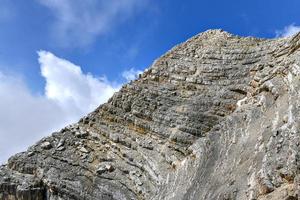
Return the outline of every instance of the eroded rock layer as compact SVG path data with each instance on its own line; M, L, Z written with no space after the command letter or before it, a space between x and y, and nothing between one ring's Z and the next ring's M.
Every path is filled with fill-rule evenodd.
M0 200L58 200L135 199L195 199L199 200L232 199L252 199L266 200L299 199L300 179L299 171L300 167L299 147L300 125L300 34L289 38L272 40L236 37L219 29L202 33L175 47L160 58L137 80L123 86L107 103L102 105L93 112L76 123L65 128L40 141L24 152L11 157L6 165L0 167Z

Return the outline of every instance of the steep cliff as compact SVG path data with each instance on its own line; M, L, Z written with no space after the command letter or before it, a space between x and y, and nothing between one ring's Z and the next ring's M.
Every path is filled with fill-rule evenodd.
M192 199L203 200L228 199L291 200L300 198L300 153L300 34L284 39L258 39L249 37L245 38L234 36L221 30L212 30L197 35L172 49L160 58L137 80L125 85L110 100L76 123L65 128L40 141L24 152L10 158L7 165L0 167L0 200L47 200L146 199Z

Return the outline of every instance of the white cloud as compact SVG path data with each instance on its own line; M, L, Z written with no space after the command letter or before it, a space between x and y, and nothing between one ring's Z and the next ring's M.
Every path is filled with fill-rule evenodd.
M105 33L114 26L131 17L138 11L143 8L148 0L83 0L39 0L37 1L51 10L55 17L55 21L52 28L52 32L55 37L59 39L60 43L66 46L84 46L89 44L98 36Z
M42 75L46 79L45 93L42 95L33 95L27 87L25 83L21 78L14 75L5 75L0 72L0 130L0 163L3 162L10 156L17 152L22 151L42 137L50 134L51 132L59 129L70 123L76 122L79 118L95 109L100 104L105 102L114 92L118 90L119 86L109 82L104 78L99 78L95 77L90 74L84 74L79 66L58 57L49 52L43 51L38 52Z
M135 68L130 68L132 69L127 70L122 73L122 77L126 79L128 81L134 80L138 78L139 74L142 74L143 72L144 71L133 69Z
M45 94L46 98L53 100L55 102L67 112L72 113L76 116L80 116L95 109L95 107L104 102L116 91L119 86L113 84L108 82L105 77L94 77L90 74L83 74L80 67L66 60L57 57L51 53L44 51L38 52L42 75L46 81Z
M287 37L292 36L299 32L300 32L300 26L296 26L295 24L290 24L292 25L289 25L285 27L283 27L285 28L281 30L277 30L276 33L276 37Z

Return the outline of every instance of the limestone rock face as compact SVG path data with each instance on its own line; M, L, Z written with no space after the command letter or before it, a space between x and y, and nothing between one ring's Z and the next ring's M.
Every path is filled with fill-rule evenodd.
M0 167L0 200L96 200L101 199L110 200L137 199L174 200L178 199L213 200L247 199L267 200L300 199L300 193L300 33L290 38L269 40L234 36L221 30L212 30L197 35L172 49L160 58L137 80L125 85L107 102L75 124L69 126L40 141L24 152L11 157L6 165Z

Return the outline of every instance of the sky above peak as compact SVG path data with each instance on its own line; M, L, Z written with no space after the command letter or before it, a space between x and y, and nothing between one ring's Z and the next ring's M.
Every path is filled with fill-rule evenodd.
M108 0L30 0L26 1L8 0L0 0L0 135L4 140L0 140L0 162L4 161L8 156L25 148L50 132L77 120L105 101L125 83L135 78L157 58L175 45L184 41L196 34L211 29L222 29L231 33L243 36L251 36L267 38L284 37L297 33L300 29L299 0L282 1L278 0L255 0L249 1L231 0L227 1L217 0L186 0ZM14 149L7 145L13 138L21 141ZM21 125L15 128L16 123ZM41 113L46 113L40 118ZM22 104L17 103L22 100Z

